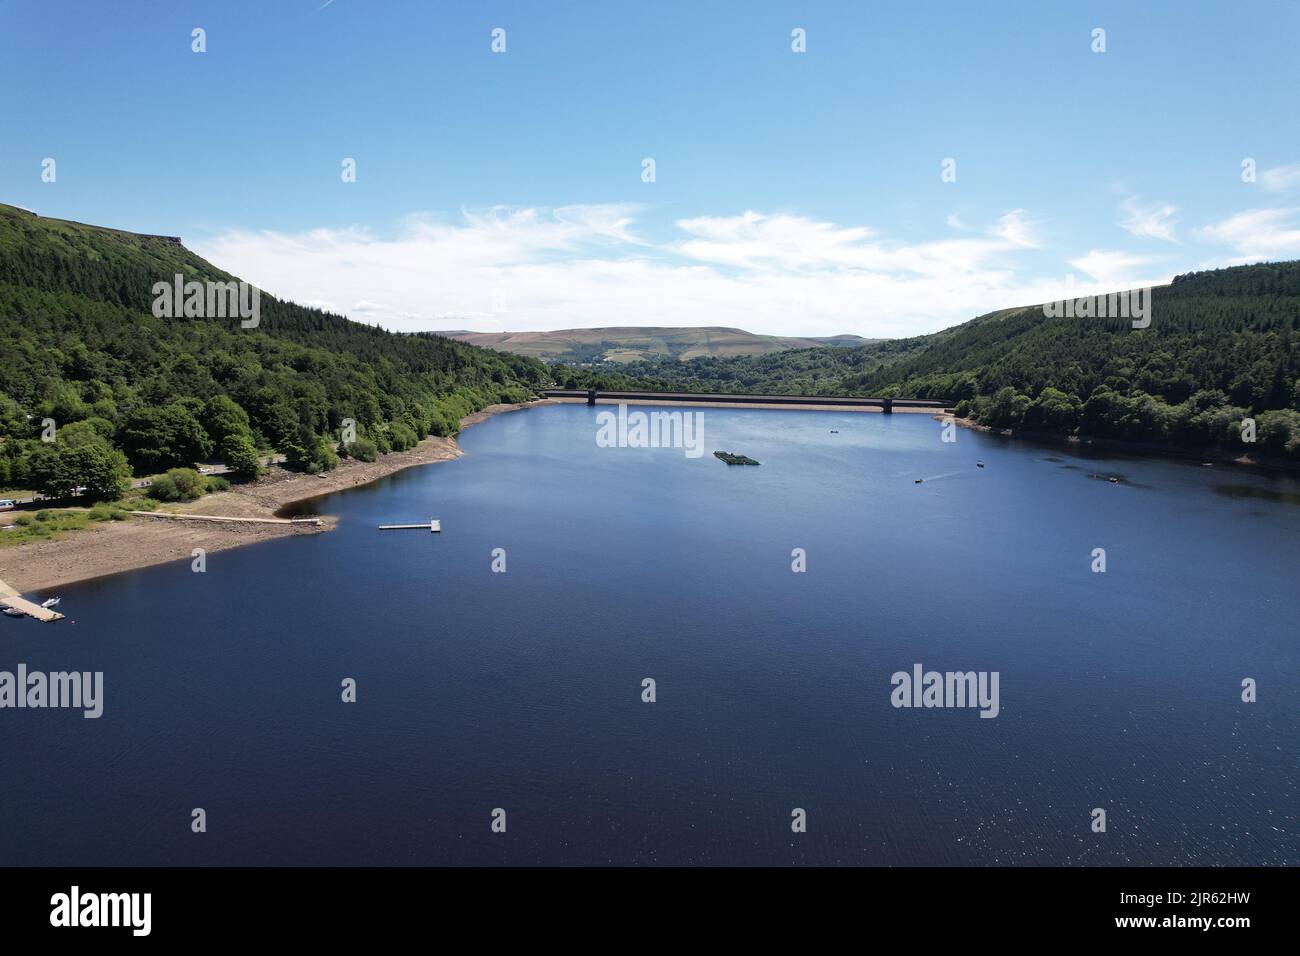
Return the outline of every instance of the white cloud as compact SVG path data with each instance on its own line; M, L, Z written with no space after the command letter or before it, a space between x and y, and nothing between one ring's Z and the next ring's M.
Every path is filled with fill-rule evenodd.
M1287 192L1300 186L1300 164L1272 167L1263 171L1259 175L1259 183L1267 190L1274 192Z
M1219 222L1197 230L1197 235L1206 241L1222 243L1230 246L1238 253L1234 263L1243 263L1300 257L1300 226L1295 221L1300 209L1286 208L1282 209L1255 209L1243 211Z
M1175 230L1178 221L1173 218L1178 211L1178 207L1164 203L1143 206L1135 197L1128 197L1119 204L1119 208L1124 214L1124 218L1120 220L1119 225L1131 234L1140 238L1152 238L1176 243Z
M291 233L231 230L192 245L200 255L273 294L399 330L477 329L514 331L611 325L732 326L770 334L827 334L851 332L869 336L907 336L937 330L991 310L1059 298L1069 289L1079 296L1128 286L1147 258L1097 249L1070 263L1095 281L1086 287L1064 274L1050 278L1026 272L1025 255L1044 262L1034 224L1022 208L1004 213L986 231L915 243L891 239L867 225L843 225L793 214L757 212L679 219L660 239L648 239L636 205L606 204L555 208L463 210L453 222L423 214L406 217L392 236L356 226Z
M1026 220L1026 211L1022 209L1015 209L1003 215L995 226L990 230L990 234L1011 243L1016 246L1026 248L1036 248L1041 244L1036 233L1036 224Z
M706 217L678 220L675 226L688 237L664 247L682 258L756 273L769 272L795 277L817 275L820 282L861 273L884 273L904 282L911 276L936 278L984 272L1016 250L1033 247L1029 224L1025 222L1020 209L1003 216L987 238L962 238L908 244L883 239L869 227L845 227L791 215L768 216L754 211L731 217Z
M790 215L768 216L748 210L743 215L726 217L701 217L677 220L676 226L689 237L675 245L675 251L687 258L747 269L797 271L844 267L869 267L875 247L866 243L874 233L867 227L847 228Z
M1071 266L1091 277L1102 286L1111 289L1139 287L1157 284L1164 280L1154 280L1140 278L1140 270L1152 264L1153 259L1116 250L1094 250L1089 251L1084 257L1068 260Z

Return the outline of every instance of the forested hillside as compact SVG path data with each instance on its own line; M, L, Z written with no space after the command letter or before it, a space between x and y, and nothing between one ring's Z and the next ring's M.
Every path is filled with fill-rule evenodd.
M259 326L241 329L239 318L156 318L152 312L154 284L182 273L186 280L234 280L172 239L139 235L38 217L24 210L0 206L0 488L38 488L48 483L114 484L127 466L138 475L216 458L254 474L258 451L282 451L294 467L314 471L333 467L338 452L366 457L406 448L428 434L453 434L462 415L491 403L525 400L551 376L541 362L465 345L435 336L399 335L261 294ZM339 448L340 428L346 418L356 421L357 440L352 446ZM41 442L44 419L53 419L57 441Z
M645 387L657 384L685 390L938 398L954 401L958 413L994 427L1151 443L1168 442L1191 448L1216 445L1241 448L1241 420L1254 416L1259 428L1257 449L1300 458L1300 360L1295 347L1300 328L1300 262L1237 267L1177 277L1170 285L1152 290L1150 327L1135 330L1127 318L1046 318L1041 305L995 312L933 335L878 343L851 350L811 349L752 358L702 359L677 363L628 363L619 382ZM581 374L565 372L557 376L579 385Z

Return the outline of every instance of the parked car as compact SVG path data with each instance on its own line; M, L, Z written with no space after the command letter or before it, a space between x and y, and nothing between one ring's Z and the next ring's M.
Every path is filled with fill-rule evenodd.
M15 499L0 499L0 511L8 511L15 510L17 504Z

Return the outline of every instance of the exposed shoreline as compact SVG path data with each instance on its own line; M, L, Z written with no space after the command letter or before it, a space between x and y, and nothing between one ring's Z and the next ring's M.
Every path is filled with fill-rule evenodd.
M207 554L287 536L319 534L333 529L336 519L322 515L320 525L190 520L158 520L140 515L123 522L106 522L66 534L57 540L32 542L0 550L0 578L21 593L44 592L58 587L175 561L191 561L194 548L202 548ZM175 507L177 511L199 516L268 519L309 499L367 484L411 467L458 458L464 453L454 438L429 437L407 451L388 454L371 463L345 459L335 470L319 475L297 474L275 467L258 480ZM551 403L545 399L527 403L490 406L461 419L462 430L500 413Z

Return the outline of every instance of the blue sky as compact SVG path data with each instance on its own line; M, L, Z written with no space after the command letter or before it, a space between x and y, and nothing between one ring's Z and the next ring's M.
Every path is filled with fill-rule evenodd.
M1300 2L725 3L433 2L82 2L0 0L0 86L5 92L0 140L0 199L51 216L182 237L196 251L272 292L396 328L520 329L604 325L731 325L772 333L898 335L934 330L992 309L1083 291L1163 281L1183 271L1262 259L1300 258ZM357 182L340 181L344 157L357 160ZM506 53L491 52L491 30L506 30ZM792 29L806 30L807 53L791 51ZM206 30L207 52L191 51L193 28ZM956 159L956 182L940 181L943 159ZM56 159L56 182L41 182L44 158ZM1243 159L1256 160L1257 182L1242 182ZM1095 27L1106 29L1106 52L1091 51ZM655 159L655 182L641 181L644 158Z

